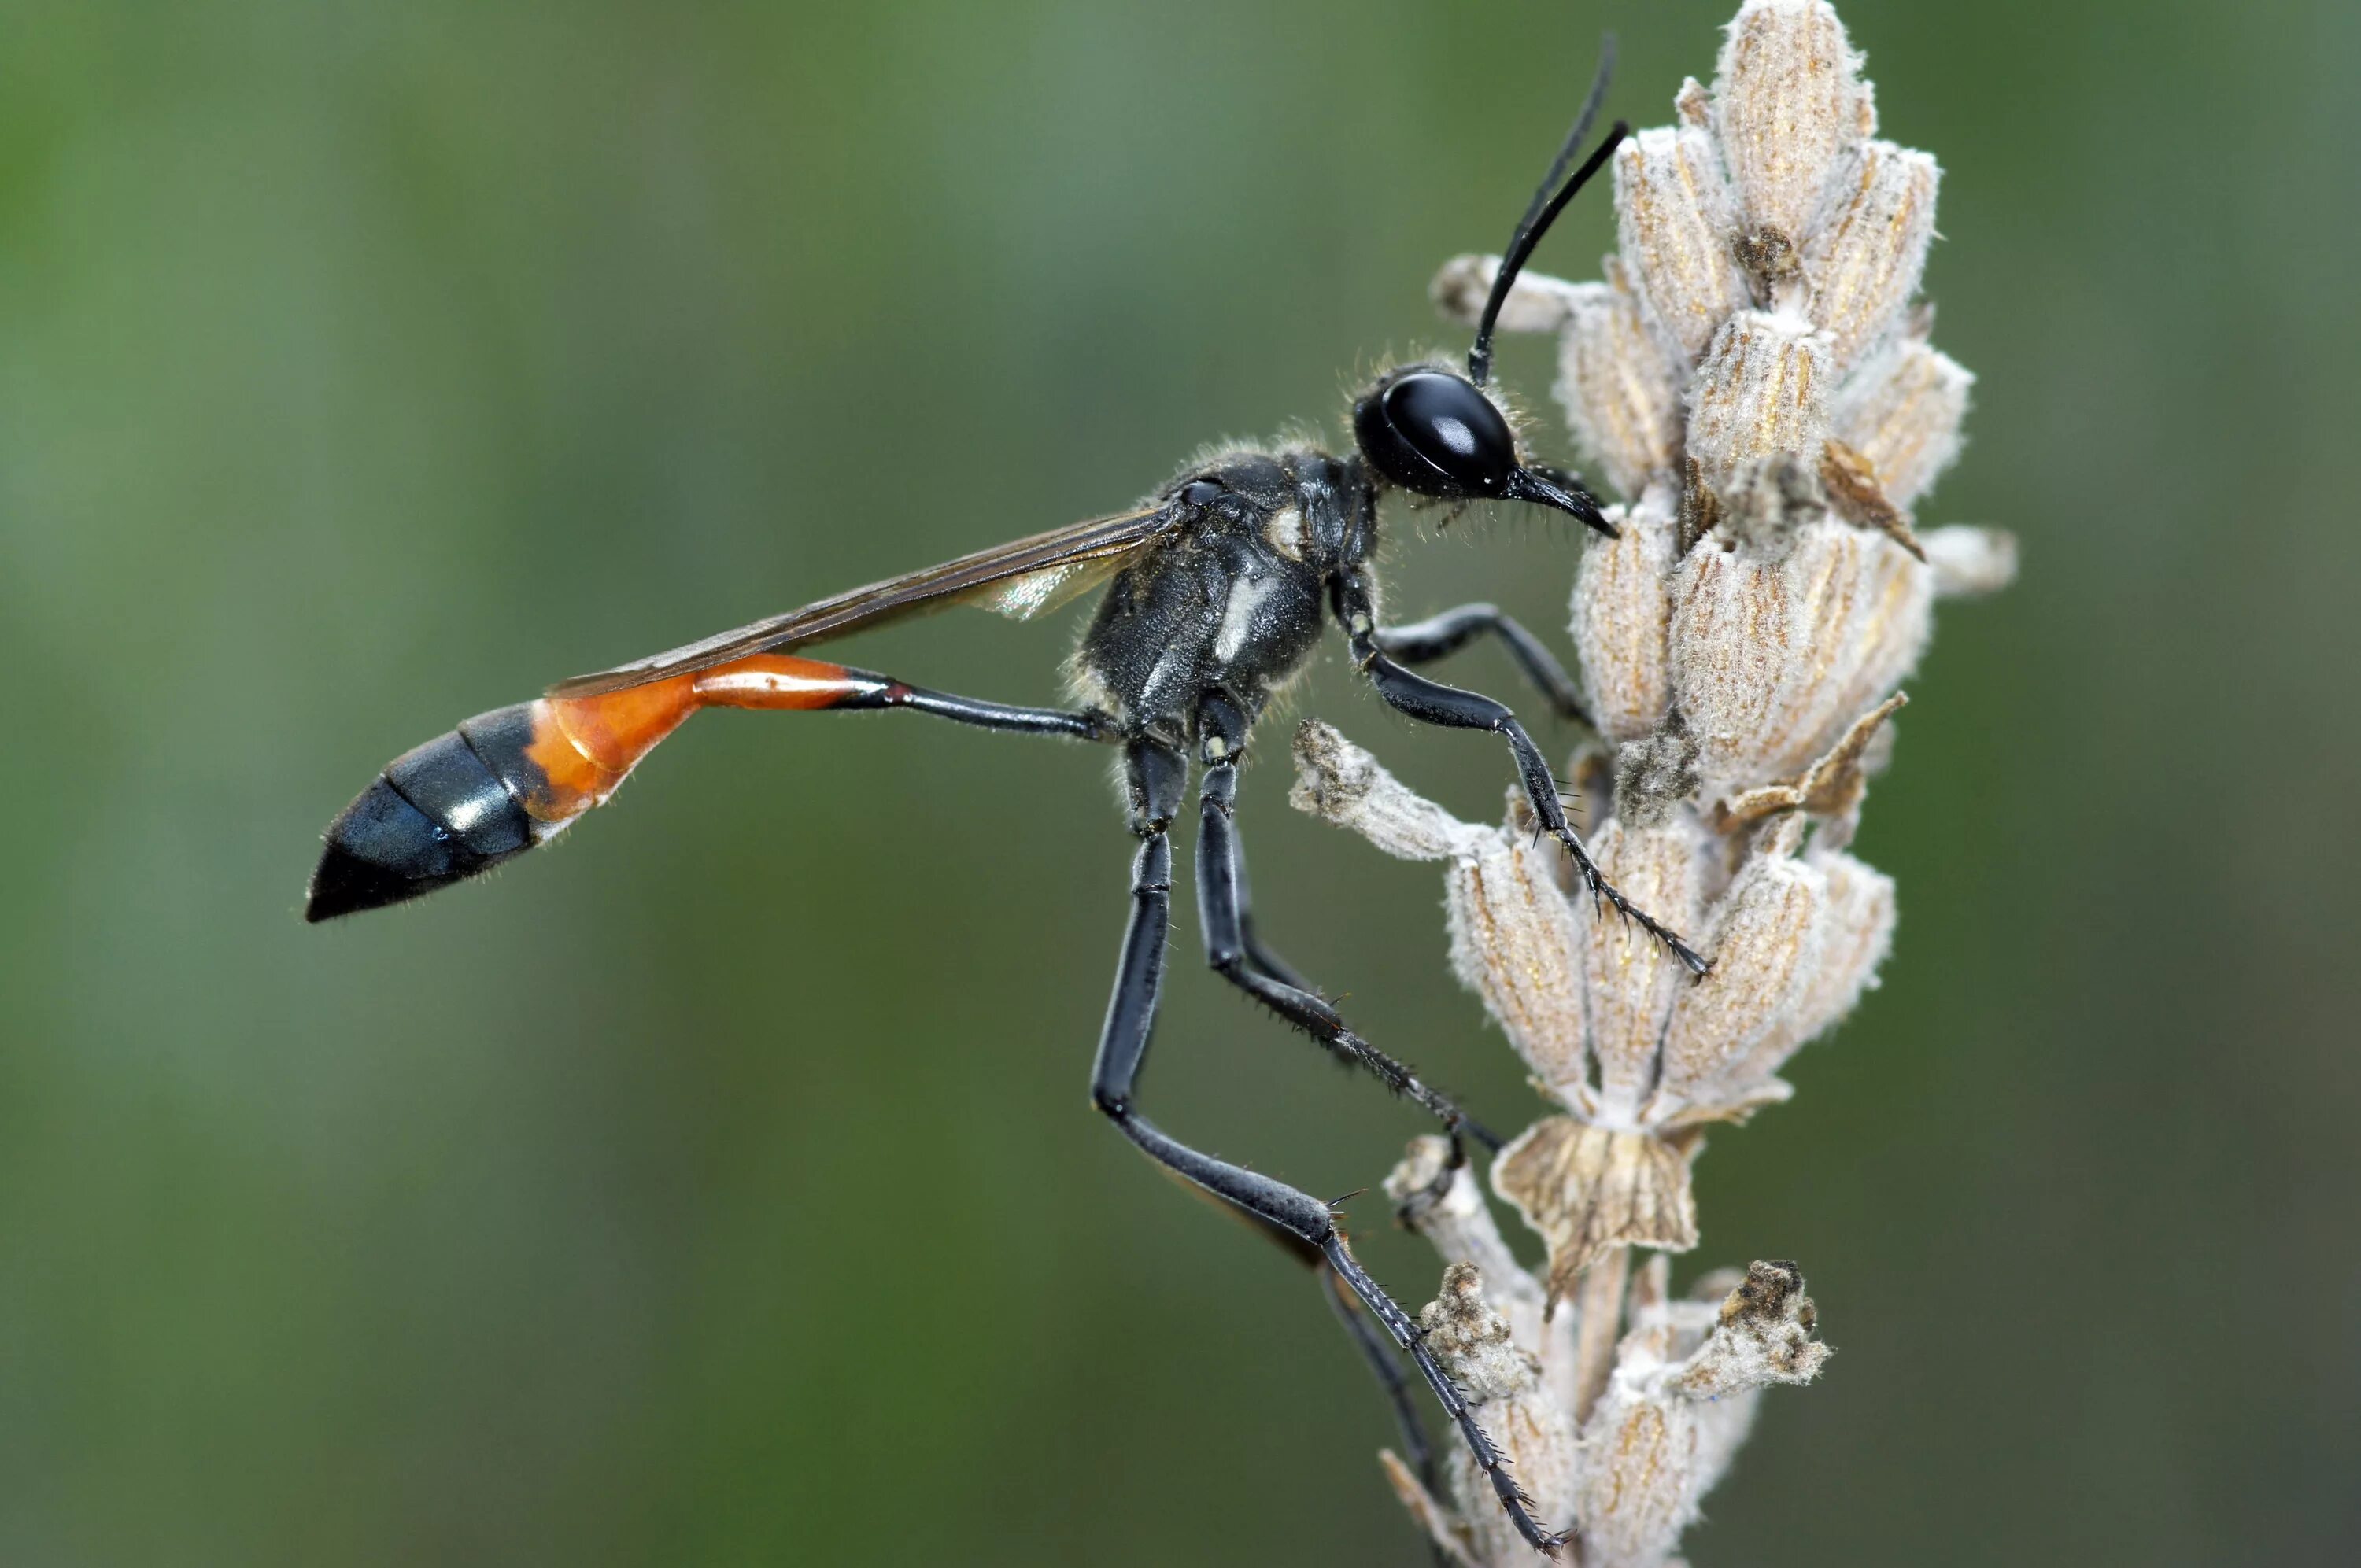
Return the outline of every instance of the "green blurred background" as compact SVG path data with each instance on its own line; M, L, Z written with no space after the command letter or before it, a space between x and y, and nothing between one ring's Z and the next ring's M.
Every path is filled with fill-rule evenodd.
M1624 42L1619 111L1658 124L1683 73L1708 74L1730 2L807 5L0 3L0 653L11 669L0 762L0 1560L12 1564L1421 1563L1370 1457L1389 1436L1381 1405L1301 1274L1154 1175L1085 1105L1129 850L1098 758L913 722L720 717L696 724L561 850L426 905L317 930L297 917L318 828L396 751L547 682L969 548L1126 503L1204 439L1339 416L1355 371L1390 349L1455 343L1422 294L1440 258L1499 243L1612 26ZM2361 12L2346 1L1846 3L1891 135L1945 162L1938 342L1981 375L1969 453L1922 514L2016 529L2026 574L2003 599L1949 607L1862 843L1901 883L1905 919L1883 991L1795 1066L1797 1101L1715 1141L1700 1168L1704 1264L1801 1259L1840 1354L1821 1387L1781 1393L1688 1549L1697 1563L2324 1562L2361 1551L2355 1009L2354 444ZM1372 1034L1512 1126L1538 1109L1504 1043L1444 972L1436 877L1289 811L1279 723L1246 785L1246 819L1268 929ZM1186 922L1149 1102L1162 1124L1329 1194L1374 1184L1420 1124L1200 973ZM1394 550L1393 602L1420 613L1478 595L1560 629L1575 546L1562 525L1508 524ZM851 646L906 676L1015 700L1049 698L1069 630L949 617ZM1332 654L1301 698L1468 816L1498 801L1502 756L1388 718ZM1378 1271L1422 1300L1434 1267L1370 1196L1352 1209ZM1542 253L1548 270L1590 277L1612 225L1587 201ZM1549 347L1515 340L1505 376L1538 400ZM1511 687L1490 650L1460 678Z

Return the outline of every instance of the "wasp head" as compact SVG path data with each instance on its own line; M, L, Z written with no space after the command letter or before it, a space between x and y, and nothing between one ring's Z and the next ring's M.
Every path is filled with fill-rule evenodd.
M1509 420L1485 391L1462 375L1430 365L1390 371L1354 405L1353 422L1356 443L1365 460L1385 480L1414 494L1446 500L1500 499L1526 501L1556 508L1612 537L1617 531L1601 514L1594 498L1571 476L1521 462Z

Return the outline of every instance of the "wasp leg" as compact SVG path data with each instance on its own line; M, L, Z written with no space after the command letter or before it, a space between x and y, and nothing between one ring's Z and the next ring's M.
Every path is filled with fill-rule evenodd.
M1477 637L1488 632L1499 638L1520 670L1561 718L1595 729L1576 685L1556 657L1538 638L1490 603L1474 603L1449 609L1422 621L1377 629L1371 636L1378 648L1402 665L1414 666L1450 655Z
M1093 1071L1093 1102L1137 1147L1175 1176L1317 1251L1397 1347L1408 1353L1452 1421L1520 1534L1543 1552L1554 1552L1564 1541L1534 1519L1506 1469L1504 1459L1475 1419L1461 1390L1425 1346L1417 1325L1357 1262L1328 1206L1282 1182L1199 1152L1162 1133L1136 1111L1132 1100L1157 1014L1170 922L1171 861L1169 829L1186 782L1186 762L1177 753L1154 742L1137 741L1126 755L1134 798L1133 828L1141 840L1132 875L1132 910Z
M1255 969L1273 980L1301 991L1312 991L1312 985L1260 938L1253 914L1246 865L1242 853L1233 859L1240 937L1245 958Z
M1555 781L1541 751L1510 709L1490 697L1433 682L1411 673L1387 656L1376 641L1372 598L1365 579L1355 572L1337 576L1331 587L1335 612L1347 630L1354 661L1389 706L1412 718L1443 727L1484 729L1501 735L1510 744L1529 804L1541 827L1568 850L1595 900L1602 901L1657 939L1694 974L1703 974L1708 966L1678 935L1633 905L1604 878L1567 821Z
M1373 1328L1352 1295L1324 1264L1318 1269L1322 1288L1335 1316L1354 1343L1387 1398L1411 1468L1431 1496L1441 1492L1435 1458L1409 1387L1387 1339ZM1436 1568L1448 1568L1449 1561L1439 1545L1429 1543Z
M1375 1328L1365 1311L1327 1265L1323 1253L1290 1233L1224 1202L1218 1206L1315 1274L1333 1312L1377 1382L1389 1405L1405 1456L1431 1495L1441 1492L1435 1457L1420 1417L1410 1383L1404 1376L1389 1341ZM1436 1568L1450 1568L1439 1549L1435 1550Z
M1358 1036L1330 1004L1296 980L1273 978L1249 964L1243 925L1245 903L1238 875L1241 860L1234 822L1238 768L1246 725L1243 715L1224 697L1213 695L1201 706L1199 722L1208 757L1200 790L1201 813L1197 846L1197 892L1204 953L1209 967L1345 1062L1370 1072L1392 1091L1424 1107L1455 1135L1463 1131L1494 1151L1502 1141L1469 1117L1450 1100L1423 1083L1407 1068Z
M898 709L928 714L993 731L1057 736L1089 740L1112 740L1114 731L1107 715L1096 710L1067 710L1005 705L932 690L874 675L879 689L834 705L840 711Z

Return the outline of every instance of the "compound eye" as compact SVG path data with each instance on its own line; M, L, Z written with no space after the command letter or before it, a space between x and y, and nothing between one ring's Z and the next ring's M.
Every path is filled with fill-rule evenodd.
M1227 493L1226 488L1214 480L1201 478L1191 482L1182 488L1179 499L1184 503L1196 508L1210 508Z
M1391 381L1356 411L1356 432L1366 453L1394 482L1423 494L1450 497L1502 496L1517 466L1514 438L1499 411L1477 388L1460 377L1443 371L1416 371Z

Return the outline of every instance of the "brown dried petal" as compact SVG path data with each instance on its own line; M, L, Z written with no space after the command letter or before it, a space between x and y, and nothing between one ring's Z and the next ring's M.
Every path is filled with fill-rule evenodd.
M1675 520L1667 491L1654 487L1618 518L1620 538L1590 534L1573 597L1571 630L1587 690L1590 712L1601 736L1629 741L1652 732L1665 715L1668 695L1667 663L1668 581L1675 561Z
M1667 1017L1690 983L1687 972L1660 942L1631 922L1584 903L1584 974L1591 1052L1598 1068L1599 1119L1629 1124L1651 1085ZM1620 817L1605 824L1589 846L1603 875L1636 905L1677 931L1699 927L1705 838L1691 814L1680 811L1660 827L1637 828Z
M1534 1124L1503 1150L1493 1164L1492 1185L1547 1242L1550 1254L1549 1292L1553 1300L1565 1297L1581 1271L1612 1247L1630 1245L1686 1251L1697 1245L1696 1217L1688 1165L1701 1146L1693 1136L1665 1140L1647 1134L1586 1125L1568 1117L1553 1116Z
M1714 336L1689 389L1688 455L1700 463L1706 481L1719 488L1741 464L1787 454L1796 455L1816 468L1828 432L1828 342L1800 317L1745 310L1728 320Z
M1671 472L1679 455L1684 414L1675 362L1649 329L1620 259L1609 257L1605 265L1607 283L1569 285L1568 321L1561 341L1560 375L1555 389L1578 444L1599 464L1610 482L1623 496L1636 496L1652 478Z
M1730 26L1715 83L1715 114L1725 159L1748 228L1778 230L1799 243L1806 240L1838 160L1858 141L1870 116L1858 77L1860 59L1851 51L1834 11L1820 0L1749 0Z
M1924 545L1912 530L1909 518L1887 498L1868 459L1841 441L1832 438L1824 443L1819 476L1830 510L1849 522L1883 533L1922 563L1928 559Z
M1849 817L1856 814L1865 792L1870 755L1885 721L1908 701L1905 694L1897 692L1850 727L1832 748L1795 779L1741 792L1715 804L1710 823L1717 832L1730 834L1766 817L1787 811L1802 811L1822 817Z
M1957 455L1973 375L1915 336L1893 341L1861 366L1838 391L1832 411L1832 433L1861 455L1894 506L1907 510Z
M1619 249L1653 323L1686 363L1696 360L1724 320L1751 301L1746 280L1731 250L1736 221L1712 137L1702 129L1686 126L1643 129L1620 146L1614 159Z
M1932 157L1883 141L1864 142L1847 161L1840 180L1830 191L1818 229L1803 249L1803 270L1811 286L1807 313L1834 341L1833 365L1840 370L1886 334L1917 288L1933 233L1938 170Z

